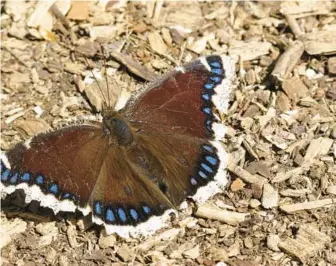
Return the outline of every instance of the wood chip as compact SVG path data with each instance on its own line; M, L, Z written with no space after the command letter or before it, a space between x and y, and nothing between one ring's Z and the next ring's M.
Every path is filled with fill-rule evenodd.
M270 184L266 183L263 188L262 202L262 206L267 209L269 209L278 206L279 196L277 190L274 189Z
M35 228L38 233L42 235L46 235L52 233L58 233L58 229L55 222L50 222L46 223L40 223L36 225L36 228Z
M161 242L162 241L172 241L180 234L181 230L180 228L174 228L167 230L162 233L158 235L155 235L155 237L150 238L143 242L139 245L139 250L144 251L142 252L147 251L155 245Z
M309 94L308 88L306 86L299 77L295 76L294 77L286 79L284 81L282 85L282 87L288 97L296 102L299 99L308 96Z
M240 178L236 178L238 179L235 179L232 183L230 187L231 191L236 192L243 189L245 185L245 184Z
M304 161L306 162L310 162L312 160L316 157L322 155L327 155L329 151L332 146L334 141L332 139L323 137L320 137L320 138L312 140L308 148L304 157Z
M89 14L89 10L88 6L89 2L87 1L72 1L71 4L71 8L67 15L67 18L71 20L76 20L80 21L85 20L87 19Z
M328 69L329 73L334 74L336 74L336 57L332 57L328 59Z
M127 262L131 260L131 259L134 255L134 252L130 249L129 249L127 245L123 245L117 250L116 254L123 262Z
M154 32L152 32L148 33L148 37L149 43L152 49L157 53L161 55L165 55L167 52L168 48L164 42L160 34L156 31Z
M198 206L198 207L195 213L195 216L207 219L211 219L221 221L231 225L236 225L246 220L248 214L246 213L230 212L232 211L223 210L219 208L211 206L205 204Z
M273 234L269 234L267 237L267 239L266 243L267 247L273 251L280 251L279 247L278 246L278 245L280 241L280 239L278 235Z
M70 224L67 228L66 233L69 244L72 248L76 248L80 246L77 241L76 236L77 238L77 232L75 226Z
M332 199L323 199L321 200L311 201L300 203L284 205L280 205L280 209L286 212L287 213L293 213L304 210L308 210L313 209L327 207L331 207L336 205L336 201Z
M304 51L304 45L302 42L298 41L294 41L294 42L290 44L286 51L280 56L271 74L271 75L279 81L282 81L287 78L294 68L301 57Z
M310 189L285 189L280 191L280 195L288 197L301 197L305 195L309 194L313 191Z
M301 36L300 40L303 42L305 50L308 54L312 55L331 54L336 52L336 31L321 31L317 32L314 32L306 34Z
M25 232L27 228L27 222L24 221L20 219L16 218L16 219L9 221L5 219L1 219L0 236L1 241L0 242L0 248L2 248L7 245L12 241L12 237L13 235Z
M144 79L144 80L151 81L158 79L158 75L153 72L152 72L142 65L136 61L130 56L123 53L121 53L115 50L111 50L110 49L109 54L119 62L128 68L129 71L138 76Z
M242 168L242 167L234 165L235 164L229 163L228 167L229 171L230 171L239 177L244 181L251 184L259 182L260 178L258 176L250 174L250 173Z
M107 235L105 230L102 230L100 234L99 240L98 243L100 247L104 249L105 248L111 247L115 246L115 245L117 241L115 235L111 234L112 235Z
M291 170L283 172L279 172L276 176L272 181L272 183L281 182L282 182L290 178L299 176L300 175L309 169L309 165L307 164L306 164L299 167L295 168Z
M295 238L296 239L290 238L285 239L287 240L279 242L279 247L287 253L293 256L298 258L301 262L305 264L309 258L313 256L323 249L324 249L326 244L330 243L331 241L330 237L325 234L320 232L319 230L312 226L308 225L301 225Z
M263 55L268 55L271 47L271 44L268 42L259 42L255 41L247 42L241 42L243 41L239 42L233 43L229 50L229 55L237 58L238 57L243 61L247 61L256 59Z
M326 192L330 194L336 195L336 185L332 185L330 186L326 189Z
M200 256L200 247L201 246L197 245L191 249L184 251L182 254L185 258L190 259L195 259Z

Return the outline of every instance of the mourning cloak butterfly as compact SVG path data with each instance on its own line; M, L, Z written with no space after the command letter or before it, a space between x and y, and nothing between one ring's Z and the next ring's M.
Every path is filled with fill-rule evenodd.
M61 211L72 212L79 210L86 216L91 212L93 223L105 225L107 233L115 232L124 237L150 234L164 225L170 213L179 208L186 198L190 197L199 202L204 201L219 191L227 182L226 172L227 154L219 141L224 136L225 128L218 115L227 111L231 81L234 76L234 64L230 58L225 56L207 56L181 67L132 96L123 109L118 111L109 110L103 117L102 123L94 122L87 124L69 126L53 132L40 134L27 141L16 146L5 154L1 154L1 180L0 189L8 194L20 189L24 190L26 197L24 202L39 201L41 206L52 208L55 214Z

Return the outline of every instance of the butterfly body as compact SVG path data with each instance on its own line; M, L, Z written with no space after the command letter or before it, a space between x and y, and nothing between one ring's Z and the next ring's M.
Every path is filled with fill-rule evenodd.
M0 189L9 194L18 189L23 189L26 195L26 202L39 201L41 205L51 208L55 213L62 211L74 212L78 208L85 216L91 212L93 222L104 225L109 233L116 232L120 235L126 237L130 235L149 234L163 226L169 214L179 208L188 196L198 201L203 201L220 190L227 181L225 170L227 156L222 145L215 138L222 138L225 128L215 111L224 112L227 108L229 86L234 73L232 60L226 57L210 56L195 61L174 71L132 97L124 109L119 111L109 110L104 114L102 122L70 126L53 132L41 134L24 143L19 144L5 154L1 154L1 184Z

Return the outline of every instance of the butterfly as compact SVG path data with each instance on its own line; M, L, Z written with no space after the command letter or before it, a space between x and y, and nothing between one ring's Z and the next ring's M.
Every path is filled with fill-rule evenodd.
M213 55L200 58L188 64L178 67L160 79L151 83L131 96L123 109L116 111L109 108L103 115L102 122L94 122L67 126L52 132L42 133L16 146L1 156L1 179L0 190L10 194L21 188L25 194L25 202L38 201L41 206L50 208L55 213L80 211L85 215L91 215L93 222L104 226L108 234L116 233L123 237L149 235L165 225L170 213L175 212L188 197L202 203L217 192L227 183L226 168L228 156L219 140L223 138L226 128L219 116L227 112L231 83L235 74L233 61L230 57Z

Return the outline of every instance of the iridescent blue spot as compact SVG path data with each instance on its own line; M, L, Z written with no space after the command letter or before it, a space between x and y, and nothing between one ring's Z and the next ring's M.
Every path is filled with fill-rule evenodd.
M149 207L147 206L143 206L143 211L147 214L149 214L151 211Z
M51 184L49 188L49 191L54 194L56 195L57 193L58 195L59 189L57 184Z
M102 210L100 202L96 202L94 206L95 214L100 215L102 214Z
M207 171L207 172L212 173L213 173L213 170L210 168L212 167L210 167L206 164L205 163L201 163L201 167Z
M68 199L72 196L71 195L70 193L66 193L62 195L62 198L64 199Z
M191 177L190 181L192 185L197 185L197 180L193 177Z
M212 153L214 152L214 148L212 146L208 145L203 145L203 149L204 149L209 152Z
M21 176L21 180L24 182L28 182L30 180L31 176L29 173L26 173Z
M208 177L203 171L199 171L198 174L204 179L206 179Z
M8 169L6 169L6 170L2 172L1 177L1 181L7 181L10 174L10 170Z
M122 208L118 208L118 215L120 219L122 222L126 222L127 220L126 214L124 210Z
M116 221L113 211L109 208L106 210L106 220L110 222L114 222Z
M211 108L207 107L203 108L203 111L207 114L211 115L212 113Z
M207 101L211 100L210 99L210 95L208 94L202 94L202 98Z
M215 74L222 76L223 74L223 70L220 68L212 68L211 71L214 75Z
M212 123L212 121L210 120L206 120L206 125L210 126Z
M210 79L211 80L217 83L218 83L223 79L221 77L217 76L211 76Z
M204 86L204 88L208 90L212 90L215 86L215 84L213 83L206 83Z
M210 164L215 165L216 165L218 161L215 157L211 156L205 156L206 162L207 160Z
M136 210L134 209L130 209L130 214L135 221L137 221L139 218L139 216Z
M208 63L211 64L209 65L215 68L222 68L222 66L220 62L218 62L214 61L216 62L212 62Z
M10 179L10 183L15 184L18 182L18 175L16 172Z
M44 181L44 177L41 175L40 175L36 177L35 182L39 185L43 185Z

